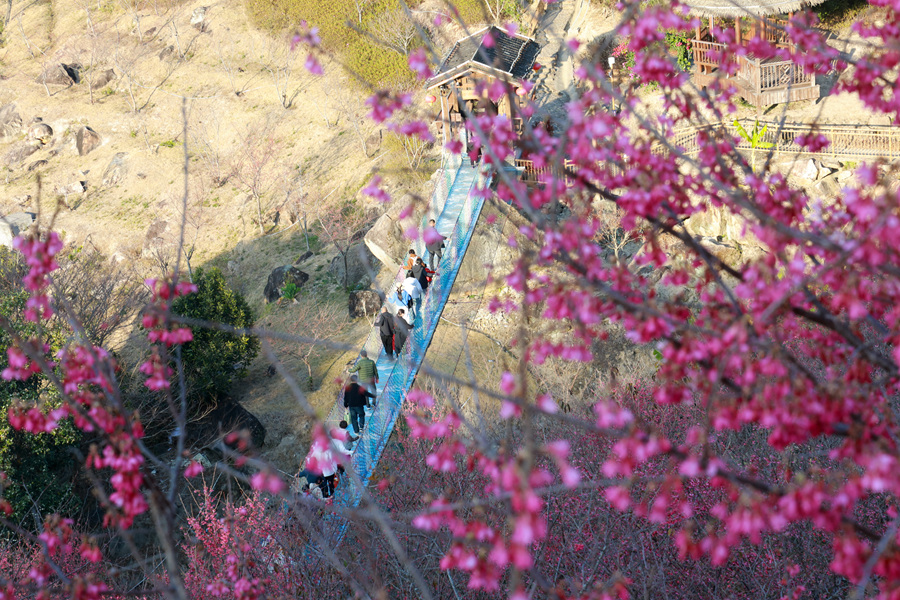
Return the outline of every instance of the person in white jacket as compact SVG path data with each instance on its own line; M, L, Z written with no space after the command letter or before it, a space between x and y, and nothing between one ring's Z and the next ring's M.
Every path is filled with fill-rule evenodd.
M415 278L409 275L402 283L402 288L404 296L404 299L411 298L413 301L410 311L413 319L415 319L419 313L421 307L422 299L424 295L424 291L419 281Z

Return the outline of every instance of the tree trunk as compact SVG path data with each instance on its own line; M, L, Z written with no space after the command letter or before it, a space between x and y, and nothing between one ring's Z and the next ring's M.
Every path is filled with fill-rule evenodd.
M258 221L260 229L260 234L264 236L264 229L261 208L261 198L259 194L253 193L256 200L258 212Z

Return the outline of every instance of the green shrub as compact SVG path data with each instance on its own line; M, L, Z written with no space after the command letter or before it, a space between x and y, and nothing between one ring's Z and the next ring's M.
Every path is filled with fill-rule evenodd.
M812 9L818 16L823 25L831 27L838 27L852 20L866 9L869 5L866 0L827 0Z
M398 0L373 0L367 4L360 20L354 1L314 0L247 0L247 11L255 25L275 35L283 35L286 30L297 27L303 20L318 29L324 48L337 53L346 66L366 83L375 86L402 86L412 81L412 74L407 65L406 57L379 45L362 32L370 31L372 25L383 13L399 8Z
M44 374L37 373L25 381L12 381L0 380L0 472L7 474L1 495L11 504L14 512L13 520L24 524L30 529L41 525L30 517L36 512L41 516L54 512L70 513L63 507L73 502L72 481L78 462L71 451L79 442L82 437L67 418L51 433L33 434L12 429L7 417L10 404L17 399L32 403L40 400L44 410L59 407L60 401ZM0 315L7 326L0 329L0 371L8 366L7 350L13 342L12 331L23 340L40 335L49 346L48 359L61 347L62 337L59 332L59 323L51 323L40 333L35 324L24 319L24 312L29 295L21 285L21 262L18 254L0 246Z
M692 64L692 53L690 47L691 35L681 32L666 32L665 37L666 44L671 55L675 57L679 68L683 71L690 71Z
M281 296L287 300L294 300L297 296L300 290L300 289L295 283L291 282L286 282L281 290Z
M213 399L229 391L235 378L244 375L250 363L257 355L260 347L259 339L250 335L240 335L208 327L193 327L193 340L182 347L182 355L188 390L195 408L201 407L205 400ZM229 288L221 271L215 267L208 270L196 269L193 283L198 287L197 293L179 298L173 303L172 310L175 314L193 319L240 328L252 328L254 321L251 310L243 296Z

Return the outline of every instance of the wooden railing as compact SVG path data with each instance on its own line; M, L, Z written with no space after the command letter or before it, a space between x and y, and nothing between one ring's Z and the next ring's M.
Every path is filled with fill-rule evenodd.
M695 67L705 67L709 69L718 68L722 61L718 58L725 49L725 45L719 43L708 41L692 40L692 48Z
M791 61L779 61L758 65L759 70L758 89L763 92L772 89L791 87L796 88L809 86L814 84L814 78L812 73L807 73L803 67Z
M792 61L781 61L764 63L757 59L741 56L737 56L738 76L745 81L750 91L760 94L768 91L791 88L802 88L814 85L814 75Z
M552 178L558 180L565 179L566 185L570 185L570 178L574 172L574 163L566 158L563 166L555 165L549 165L540 167L536 167L534 161L525 159L515 159L515 167L521 171L520 179L528 184L548 183Z
M759 127L768 127L762 141L774 145L770 148L761 151L783 154L807 155L849 160L868 160L882 158L889 160L900 160L900 127L888 126L822 125L814 127L808 124L768 122L759 121ZM720 123L701 127L693 127L676 130L668 142L689 155L698 153L700 149L698 136L699 132L707 132L710 137L730 136L735 142L735 148L739 150L752 150L751 143L740 137L733 123ZM814 153L794 142L799 136L821 135L830 142L827 147ZM746 131L753 131L756 121L745 119L740 122Z
M772 147L757 152L803 156L829 157L838 160L871 160L883 158L890 161L900 159L900 127L885 126L829 125L815 126L792 123L780 125L776 122L759 122L759 127L769 126L762 141L772 144ZM668 144L657 143L653 151L665 155L670 145L689 157L700 152L700 133L705 131L708 137L719 139L725 136L734 141L734 148L740 151L753 150L751 143L740 137L733 123L718 123L700 127L689 127L676 130L667 140ZM516 159L515 164L521 173L521 179L530 185L548 183L551 177L559 180L564 177L567 185L576 177L577 168L573 161L566 160L562 169L552 166L537 168L532 160ZM812 152L794 142L799 136L823 135L830 142L826 148ZM745 130L752 131L756 122L746 118L741 123ZM613 174L616 167L608 163L603 167Z
M771 24L766 28L765 39L772 44L778 47L782 47L789 48L793 46L792 42L784 28L785 23Z

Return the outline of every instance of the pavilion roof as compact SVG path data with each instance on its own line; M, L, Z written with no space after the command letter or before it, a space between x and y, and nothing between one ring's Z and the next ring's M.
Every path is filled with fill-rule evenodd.
M436 74L426 82L425 87L429 89L461 76L472 70L508 80L521 79L528 75L540 51L540 45L532 39L524 36L512 35L497 27L491 27L484 29L456 42L442 62ZM485 44L485 39L489 33L493 43Z
M741 16L767 16L790 13L807 6L814 6L820 4L825 0L686 0L685 4L687 5L691 13L696 15L729 18Z

